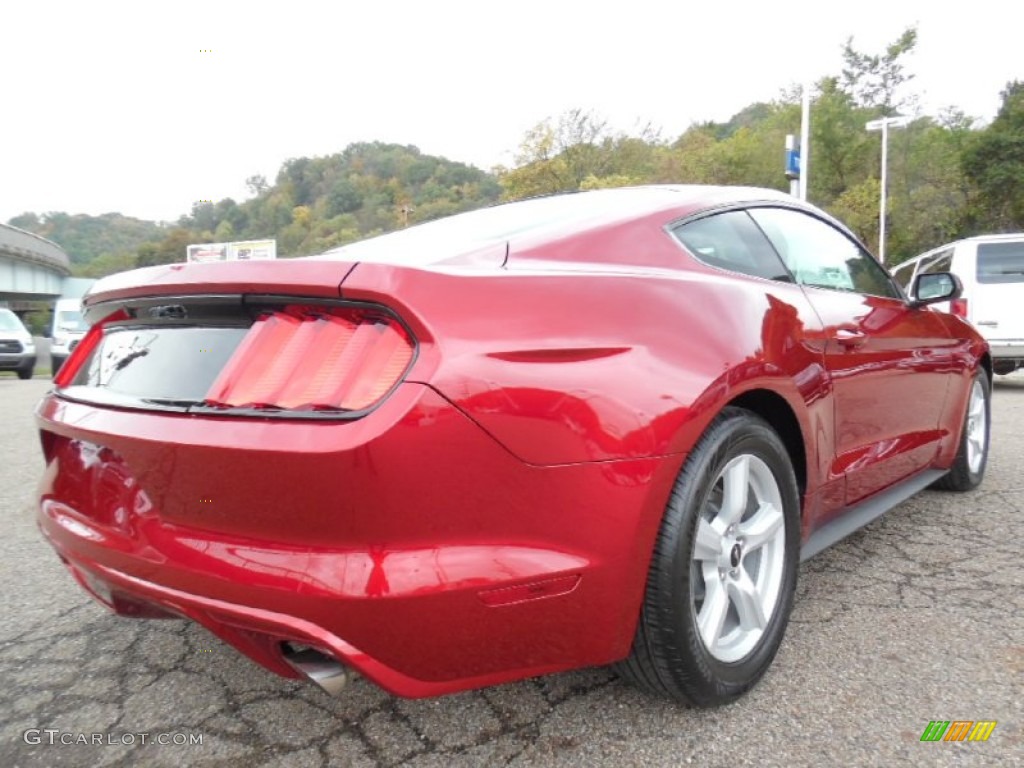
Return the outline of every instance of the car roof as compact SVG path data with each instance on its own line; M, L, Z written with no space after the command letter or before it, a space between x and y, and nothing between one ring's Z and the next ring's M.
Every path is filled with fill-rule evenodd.
M971 236L955 242L967 242L1020 240L1024 238L1024 232L1019 233L1003 233Z
M1024 241L1024 232L1020 233L1002 233L970 236L946 243L919 254L908 258L892 267L893 271L908 266L916 262L925 260L958 245L966 243L990 243Z
M410 260L422 265L500 245L555 240L587 230L621 223L665 211L686 209L693 212L725 205L758 201L784 201L795 204L797 200L785 193L767 188L693 185L655 185L574 192L526 199L487 207L428 222L333 249L315 258L323 258L409 264Z

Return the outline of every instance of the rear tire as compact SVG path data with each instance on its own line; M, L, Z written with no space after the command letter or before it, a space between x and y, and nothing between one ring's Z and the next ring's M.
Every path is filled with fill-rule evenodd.
M28 380L32 378L34 373L34 366L27 368L17 369L17 375L19 379L24 380Z
M1020 367L1019 363L1016 361L995 361L993 364L994 373L998 375L1007 375L1011 374Z
M987 464L990 440L991 386L988 375L984 369L979 367L973 379L967 405L958 451L950 472L932 485L936 488L951 491L964 492L974 489L982 482Z
M653 552L645 597L630 655L616 666L620 675L646 691L698 706L715 706L734 700L755 685L769 667L779 647L787 625L796 584L800 535L799 494L791 461L780 438L764 420L749 411L729 407L714 420L688 457L672 491Z

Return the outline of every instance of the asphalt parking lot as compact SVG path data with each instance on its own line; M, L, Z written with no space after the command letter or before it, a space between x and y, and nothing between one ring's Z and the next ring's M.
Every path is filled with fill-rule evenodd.
M1024 580L1019 537L1024 519L1024 374L997 379L993 407L994 433L988 475L981 489L968 495L925 492L801 567L796 606L783 647L763 683L737 704L713 711L690 710L637 693L604 669L586 670L433 700L401 701L358 679L335 700L308 684L284 680L263 671L201 629L184 621L143 622L117 618L86 598L36 531L33 492L43 466L31 410L50 382L0 377L0 584L0 766L447 766L774 766L1021 765L1024 758ZM921 734L930 720L995 720L998 724L987 742L920 742ZM59 743L64 734L102 734L103 744ZM173 743L201 734L202 744ZM169 745L153 743L163 733Z

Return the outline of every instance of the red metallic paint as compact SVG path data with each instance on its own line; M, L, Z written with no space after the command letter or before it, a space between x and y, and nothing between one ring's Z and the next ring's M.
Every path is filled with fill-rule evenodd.
M259 608L315 624L403 676L431 683L508 671L602 663L628 650L630 617L644 580L634 565L633 541L649 538L679 464L679 457L636 459L545 468L525 466L428 387L405 383L378 411L353 424L289 423L222 419L213 427L211 419L109 410L47 398L37 414L51 437L47 450L48 468L41 486L43 530L68 561L144 599L153 592L148 583L217 600L241 612ZM572 594L489 608L486 592L564 575L581 577ZM459 626L473 626L472 640L452 643ZM406 696L428 695L435 687L392 689ZM280 636L304 638L309 634L295 629ZM359 658L343 658L359 669Z
M947 467L952 461L970 381L985 346L968 327L898 301L837 294L720 271L698 262L665 232L664 225L704 207L742 199L749 193L713 190L698 198L655 194L641 212L593 226L510 242L508 249L484 248L416 267L325 259L159 267L104 281L86 304L101 316L131 297L254 293L370 301L388 306L407 324L419 346L404 382L377 408L355 422L292 421L124 410L75 402L51 392L36 409L48 466L40 486L40 527L82 585L120 614L189 616L279 675L296 676L279 654L283 639L308 643L331 653L395 694L426 696L623 658L631 644L655 537L670 490L689 449L724 406L766 392L800 427L804 537L847 504L927 466ZM842 337L850 331L866 335L859 347Z

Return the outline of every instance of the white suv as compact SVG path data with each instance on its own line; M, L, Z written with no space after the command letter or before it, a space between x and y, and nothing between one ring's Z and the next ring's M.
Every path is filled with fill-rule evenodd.
M957 275L963 284L963 292L960 299L939 306L973 323L990 344L994 373L1008 374L1024 366L1024 233L1015 234L978 236L947 244L905 261L892 270L894 276L904 287L912 285L917 274L933 272L951 272Z

